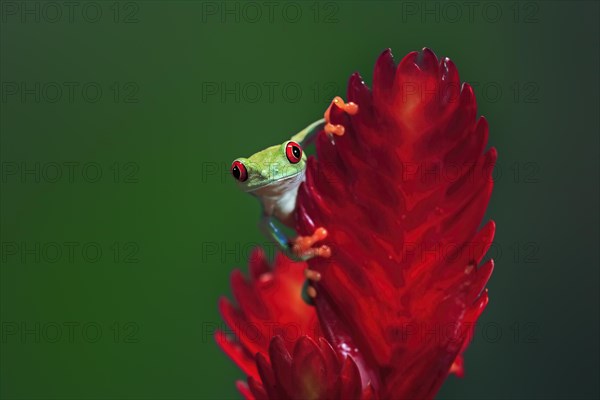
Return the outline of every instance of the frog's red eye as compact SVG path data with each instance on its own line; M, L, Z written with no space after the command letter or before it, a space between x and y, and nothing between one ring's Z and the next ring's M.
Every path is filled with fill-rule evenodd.
M237 160L232 163L231 170L231 172L234 178L239 181L242 182L246 181L248 177L247 170L243 163Z
M301 160L302 155L302 151L301 147L295 142L291 141L286 145L286 155L288 159L292 164L296 164L297 163Z

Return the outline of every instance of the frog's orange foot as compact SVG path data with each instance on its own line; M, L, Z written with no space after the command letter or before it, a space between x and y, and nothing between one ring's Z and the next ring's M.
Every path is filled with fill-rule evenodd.
M319 282L321 279L321 274L317 271L306 268L304 272L306 279L307 277L306 293L310 299L314 299L317 295L317 291L315 287L311 285L311 282Z
M359 108L356 103L352 102L345 103L341 97L336 96L331 103L324 115L326 123L324 129L326 133L332 135L341 136L344 134L345 130L344 126L339 124L332 124L330 121L330 117L331 107L334 105L341 109L345 112L350 115L354 115L358 112Z
M291 249L294 255L304 260L316 257L323 257L327 258L331 256L331 251L328 245L322 245L318 247L312 247L317 242L323 240L327 237L327 231L323 228L317 228L311 236L299 236L291 241Z

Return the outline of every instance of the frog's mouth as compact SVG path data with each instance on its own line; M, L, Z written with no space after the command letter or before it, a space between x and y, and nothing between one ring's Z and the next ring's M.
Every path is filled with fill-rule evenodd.
M284 177L274 181L253 186L247 186L245 189L246 192L256 196L275 196L297 188L304 180L305 176L305 171L303 170L293 175Z

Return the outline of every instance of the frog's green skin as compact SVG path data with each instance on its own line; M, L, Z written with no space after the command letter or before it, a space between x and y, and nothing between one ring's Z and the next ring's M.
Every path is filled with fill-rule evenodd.
M325 120L321 119L311 124L289 140L279 145L272 146L256 153L247 158L236 158L246 167L248 179L243 182L237 181L238 186L244 191L258 198L262 206L260 225L261 229L268 238L277 244L290 257L294 259L304 259L311 258L295 255L290 250L290 240L275 224L274 219L289 227L293 227L297 193L300 185L305 180L306 160L306 154L302 152L301 160L295 164L291 163L286 156L286 147L290 140L298 143L303 149L325 125Z

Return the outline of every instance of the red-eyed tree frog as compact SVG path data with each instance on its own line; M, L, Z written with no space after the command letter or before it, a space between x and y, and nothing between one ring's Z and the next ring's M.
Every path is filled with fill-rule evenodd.
M327 237L327 230L323 227L317 228L311 236L299 236L290 240L277 226L275 220L286 226L293 228L295 220L296 197L300 185L305 179L306 162L307 158L302 149L313 140L316 135L322 131L332 137L344 135L344 126L330 123L329 116L331 107L335 105L352 116L358 112L358 106L352 102L346 103L339 97L335 97L325 113L324 118L314 122L281 144L269 147L246 158L238 158L233 161L230 172L242 190L258 198L262 206L262 212L259 226L265 235L280 247L283 252L291 258L297 260L307 260L313 257L330 257L331 251L327 245L313 246ZM302 295L310 304L316 295L316 290L306 282ZM305 274L308 280L316 281L320 280L320 274L307 268Z

